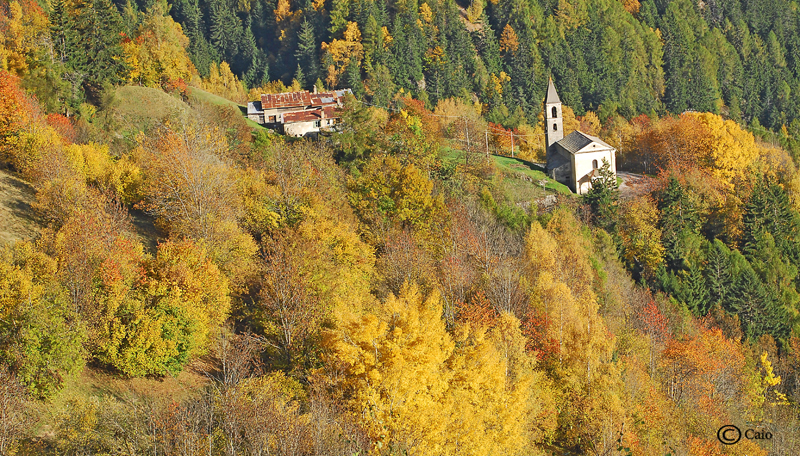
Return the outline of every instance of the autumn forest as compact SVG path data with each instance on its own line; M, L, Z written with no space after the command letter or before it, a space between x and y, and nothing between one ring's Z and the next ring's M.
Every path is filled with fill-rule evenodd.
M0 456L59 455L797 455L800 450L800 8L789 0L129 0L0 0ZM543 104L549 77L557 83L563 106L563 131L595 135L616 149L617 176L604 164L587 195L577 195L545 173ZM351 88L338 114L339 124L313 138L290 138L247 119L244 106L264 94Z

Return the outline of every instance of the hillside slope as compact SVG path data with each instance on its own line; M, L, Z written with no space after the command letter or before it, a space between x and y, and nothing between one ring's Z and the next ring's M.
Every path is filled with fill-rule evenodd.
M40 229L40 225L31 207L35 199L33 187L28 183L6 170L0 169L0 245L21 240L28 240L34 238Z

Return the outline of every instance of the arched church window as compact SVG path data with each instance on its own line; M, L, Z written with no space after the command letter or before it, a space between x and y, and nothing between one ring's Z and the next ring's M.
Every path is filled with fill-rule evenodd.
M594 169L598 169L598 162L596 159L592 161L593 170Z
M554 105L552 108L552 116L553 118L557 118L557 109Z
M554 123L553 126L553 131L557 131L558 127L556 123Z

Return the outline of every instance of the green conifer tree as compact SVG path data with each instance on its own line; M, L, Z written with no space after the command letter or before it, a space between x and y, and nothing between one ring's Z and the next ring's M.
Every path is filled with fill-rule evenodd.
M320 77L320 62L314 30L312 24L305 20L301 25L300 32L298 36L298 47L295 54L298 64L298 68L302 68L303 73L308 83L315 81Z
M665 259L669 270L676 271L683 269L689 255L687 243L692 236L698 237L701 224L701 220L696 207L688 193L675 177L671 177L666 188L659 194L658 205L661 212L660 226L662 233L662 244L665 248Z
M603 158L603 163L598 172L598 176L592 182L592 187L588 193L583 197L585 201L591 209L595 224L600 227L611 233L615 232L617 219L618 195L618 186L615 174L611 171L609 162Z
M706 245L706 258L707 262L704 272L706 279L707 287L712 305L717 305L724 306L729 296L732 292L732 288L734 284L734 273L730 258L730 250L720 240L716 239Z
M788 332L787 320L788 316L771 291L763 284L754 270L750 266L742 268L728 301L727 309L739 316L744 334L751 340L757 340L761 335L769 334L778 339L786 337Z
M84 75L84 88L92 101L99 101L100 92L105 84L119 84L125 79L128 70L123 59L123 51L121 45L123 27L120 15L116 7L110 0L80 0L77 4L73 29L76 36L74 45L69 58L70 66Z

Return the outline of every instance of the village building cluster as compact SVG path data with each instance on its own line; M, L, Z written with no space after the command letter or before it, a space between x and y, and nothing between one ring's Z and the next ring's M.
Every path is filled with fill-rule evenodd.
M568 186L574 193L585 194L590 190L594 179L599 177L599 171L605 161L609 163L611 171L616 175L616 149L595 136L576 130L565 137L563 129L562 103L553 83L550 78L544 104L545 115L546 155L546 170L549 177ZM303 91L274 94L262 94L260 100L248 103L246 116L253 121L292 137L314 136L323 131L331 131L340 120L339 111L343 107L345 95L353 92L349 89L320 92Z
M262 94L259 101L249 102L247 106L247 115L250 120L293 137L313 136L322 131L329 130L339 122L338 111L343 107L344 99L347 93L352 93L350 89L345 89L318 93L315 88L314 92L304 91L273 94Z

